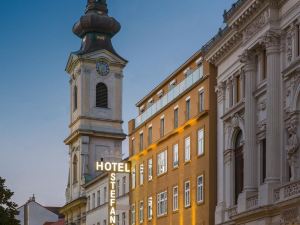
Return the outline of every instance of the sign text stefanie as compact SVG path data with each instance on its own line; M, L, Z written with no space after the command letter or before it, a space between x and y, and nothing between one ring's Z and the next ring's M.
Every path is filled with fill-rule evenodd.
M114 162L96 162L96 170L99 171L104 171L109 172L109 206L108 210L109 222L110 225L115 225L116 223L116 173L130 173L130 167L129 163L125 163L119 162L120 163Z

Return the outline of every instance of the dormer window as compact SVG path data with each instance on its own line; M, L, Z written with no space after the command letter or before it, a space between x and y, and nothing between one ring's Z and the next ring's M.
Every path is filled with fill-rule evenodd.
M198 66L202 64L203 62L203 57L202 56L196 60L196 63Z
M152 106L154 102L153 98L152 98L148 100L148 108Z

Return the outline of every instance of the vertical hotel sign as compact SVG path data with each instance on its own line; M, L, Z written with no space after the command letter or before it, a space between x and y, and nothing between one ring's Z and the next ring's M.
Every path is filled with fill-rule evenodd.
M96 170L99 171L104 171L109 173L109 200L108 215L109 225L116 225L116 173L130 173L130 167L129 163L125 163L121 162L117 163L118 162L96 162Z

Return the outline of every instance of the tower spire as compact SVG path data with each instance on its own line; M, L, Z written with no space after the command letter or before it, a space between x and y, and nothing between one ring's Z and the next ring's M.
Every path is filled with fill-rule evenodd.
M86 8L85 13L73 27L73 33L82 39L81 49L76 53L83 54L103 49L105 49L114 54L118 55L115 51L111 43L111 39L114 35L120 31L121 27L120 23L112 17L108 16L108 10L106 0L87 0L87 4Z

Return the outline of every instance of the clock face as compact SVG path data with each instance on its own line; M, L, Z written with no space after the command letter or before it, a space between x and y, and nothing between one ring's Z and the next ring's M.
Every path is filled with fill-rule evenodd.
M105 62L104 61L100 61L96 63L96 69L99 75L104 76L108 75L108 74L110 71L109 65Z

